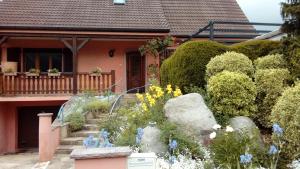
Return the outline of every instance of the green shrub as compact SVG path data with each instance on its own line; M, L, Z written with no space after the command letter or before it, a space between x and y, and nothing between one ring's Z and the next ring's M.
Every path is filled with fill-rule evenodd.
M191 84L201 87L204 87L206 83L205 80L205 73L206 65L210 60L213 56L219 55L227 51L228 47L219 43L211 41L190 41L179 46L171 57L166 61L162 63L161 77L162 85L165 86L170 83L174 86L177 86L183 90L185 86L189 86Z
M108 113L110 107L110 103L103 101L101 101L97 99L94 99L92 100L85 105L84 104L83 110L86 112L92 112L94 116L94 117L98 115L99 114Z
M238 132L234 131L235 132L219 132L213 140L210 146L213 160L217 166L217 167L227 169L234 169L243 168L240 164L240 156L246 153L251 154L252 154L253 157L252 162L253 168L257 167L261 165L260 162L265 160L261 160L261 159L265 159L265 154L263 149L259 144L257 140L259 140L259 135L256 131L257 134L253 135L253 137L250 137L249 135L242 132Z
M253 77L254 75L254 68L252 64L252 62L248 57L243 54L238 53L234 52L226 52L226 53L219 55L211 59L209 63L207 64L206 69L206 74L208 78L217 74L225 70L232 72L236 72L243 73L249 76L249 77Z
M288 70L286 69L264 69L262 70L258 70L256 71L255 80L257 87L257 93L258 91L257 99L258 109L258 113L256 113L254 117L257 122L261 125L265 127L270 127L271 125L270 117L272 109L276 102L278 97L280 96L283 91L288 85L288 80L290 79L290 75Z
M257 108L255 104L256 92L256 88L255 84L247 75L235 72L224 71L211 77L208 82L207 92L210 100L211 107L217 118L222 117L226 119L235 116L249 116L256 112Z
M295 80L298 79L300 79L300 36L296 36L294 37L287 37L282 40L282 51L284 59L287 61L288 67Z
M85 118L83 114L81 113L75 112L77 113L73 113L69 114L66 118L66 121L69 122L69 126L71 131L77 131L82 129L85 123Z
M282 55L278 54L272 54L274 55L269 55L256 59L254 62L256 69L278 69L285 68L287 67L286 62L283 58Z
M249 40L251 41L247 41L232 45L231 48L234 51L245 54L247 56L252 60L254 60L260 57L268 55L269 54L273 52L271 51L277 50L280 46L280 42L268 40Z
M300 84L297 84L296 86L288 89L284 91L282 95L278 100L274 107L273 106L271 117L271 121L274 123L278 123L284 129L284 133L283 138L285 142L285 143L282 149L282 155L281 155L283 159L286 158L287 162L290 162L295 159L299 159L300 157L300 102Z

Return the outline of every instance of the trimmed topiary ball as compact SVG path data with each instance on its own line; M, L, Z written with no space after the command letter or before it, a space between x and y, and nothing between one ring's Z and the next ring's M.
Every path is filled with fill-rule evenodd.
M276 102L278 97L281 96L282 93L287 86L288 88L288 82L290 79L290 72L286 69L259 69L258 71L257 69L255 76L255 80L257 88L258 96L257 94L258 113L256 113L254 117L256 122L265 127L270 127L272 124L270 120L270 116L272 111L272 109Z
M252 62L248 57L243 54L238 53L234 52L226 52L226 53L219 55L211 59L210 61L207 65L206 74L208 78L217 74L225 70L228 71L232 72L236 72L243 73L249 76L249 77L253 77L254 75L254 68Z
M272 110L271 119L272 123L279 123L279 124L284 130L283 138L284 138L285 143L282 149L282 153L281 157L285 158L289 164L292 160L299 159L300 157L300 84L297 84L295 87L289 88L283 92L282 96L280 97L275 105ZM280 158L280 160L284 160L282 159Z
M211 77L208 82L207 92L209 97L212 109L214 113L217 117L215 118L219 119L219 117L226 118L220 120L226 120L229 118L236 116L251 116L256 112L257 108L255 103L256 95L256 87L254 82L245 74L234 72L224 71Z
M271 53L276 50L280 47L280 42L276 41L266 40L249 40L251 41L247 41L232 45L231 48L234 51L245 54L247 56L252 60L254 60L260 57L265 56Z
M161 73L161 81L164 86L169 83L175 86L175 85L182 89L191 85L192 84L196 86L203 87L206 85L205 76L206 65L210 60L211 58L226 52L228 49L228 47L222 44L216 42L210 41L191 41L183 44L178 47L174 53L168 60L163 62Z
M83 114L78 112L74 113L72 113L67 116L66 121L69 122L69 126L71 131L77 131L82 129L85 123L85 118Z
M287 66L287 64L282 55L278 54L272 54L274 55L269 55L256 59L254 62L256 69L277 69L286 68Z

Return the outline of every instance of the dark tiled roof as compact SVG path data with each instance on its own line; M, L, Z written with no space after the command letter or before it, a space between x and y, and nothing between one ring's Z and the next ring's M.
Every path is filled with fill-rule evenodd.
M213 20L248 21L244 14L235 0L126 0L126 5L114 5L112 0L3 0L0 4L0 27L43 29L68 29L87 30L112 31L123 31L166 32L170 31L171 35L189 35L207 24L209 20Z
M171 30L171 34L176 35L189 35L196 32L200 28L206 26L210 20L225 21L244 21L248 22L248 20L235 0L162 0L162 4L164 11L166 17L170 26ZM235 25L230 27L226 25L222 25L222 26L218 28L248 28L252 29L252 27L246 26L239 26Z
M165 17L162 9L160 0L126 0L126 5L114 5L112 0L3 0L0 4L0 26L41 28L86 29L111 30L115 29L118 30L131 29L149 31L162 30L169 31L168 23Z

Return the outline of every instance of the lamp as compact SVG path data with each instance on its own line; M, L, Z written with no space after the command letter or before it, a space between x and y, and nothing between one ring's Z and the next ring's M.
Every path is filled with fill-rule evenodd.
M115 49L110 49L108 53L109 55L109 57L113 57L115 52Z

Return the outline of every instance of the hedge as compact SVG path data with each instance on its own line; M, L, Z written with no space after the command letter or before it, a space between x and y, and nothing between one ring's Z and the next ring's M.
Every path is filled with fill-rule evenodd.
M284 133L283 137L285 143L282 149L282 153L281 157L284 157L287 160L286 163L290 163L292 160L300 158L300 103L300 84L299 84L294 87L288 89L284 91L281 97L280 97L272 110L271 119L273 123L279 123L282 128L284 129ZM281 158L279 159L282 160Z
M265 56L273 52L274 51L278 50L279 47L280 49L280 42L276 41L264 40L249 40L251 41L247 41L232 45L231 48L234 51L245 54L247 56L252 60L254 60L260 57Z
M281 54L272 54L274 55L269 55L256 59L254 62L256 69L279 69L288 67L286 62Z
M226 52L226 53L219 55L211 59L211 60L207 65L206 74L208 78L212 76L225 70L232 72L237 72L246 74L250 77L253 77L254 75L254 68L252 62L248 57L243 54L238 53L234 52Z
M226 119L236 116L252 116L256 112L257 108L255 103L256 97L256 92L257 94L255 83L246 75L241 73L224 71L211 77L208 82L207 91L211 106L213 111L217 117L222 117Z
M183 44L178 47L174 53L170 58L163 62L160 73L161 73L161 80L163 87L169 83L173 85L176 85L182 89L183 89L191 84L201 87L204 87L206 83L205 80L205 75L206 65L210 60L213 56L219 55L226 52L229 48L222 44L216 42L210 41L191 41Z
M272 109L276 102L278 97L281 96L282 93L287 86L288 88L288 82L290 79L290 74L288 70L289 69L259 69L258 71L257 69L255 76L255 80L257 87L258 94L257 96L258 112L254 117L256 122L257 122L262 126L266 127L267 128L271 126L272 124L270 120L270 117Z

